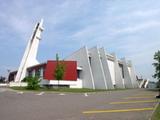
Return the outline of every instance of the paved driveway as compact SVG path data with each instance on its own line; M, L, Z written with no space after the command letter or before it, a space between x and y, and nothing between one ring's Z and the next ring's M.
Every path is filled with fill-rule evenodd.
M4 88L0 88L0 120L148 120L152 113L155 105L156 105L157 101L154 97L157 93L152 91L148 91L143 89L132 89L126 90L105 92L93 93L84 94L82 93L77 94L71 93L63 93L29 92L19 92Z

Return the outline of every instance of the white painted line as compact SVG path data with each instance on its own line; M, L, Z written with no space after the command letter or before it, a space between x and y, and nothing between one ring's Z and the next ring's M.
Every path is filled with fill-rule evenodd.
M88 94L86 93L83 94L85 95L83 96L88 97Z
M59 95L66 95L64 93L60 93Z
M19 91L21 92L17 92L17 94L23 94L25 92Z
M44 93L45 92L41 92L37 94L35 95L43 95Z

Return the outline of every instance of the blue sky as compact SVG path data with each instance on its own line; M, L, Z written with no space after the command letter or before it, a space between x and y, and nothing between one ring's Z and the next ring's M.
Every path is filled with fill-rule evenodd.
M1 0L0 3L0 51L1 55L0 64L0 75L6 75L8 69L14 70L18 67L28 40L29 39L35 24L38 21L42 18L44 19L44 26L45 30L42 35L42 41L40 42L38 54L38 59L41 63L49 59L55 59L55 54L58 52L61 58L63 58L69 55L76 50L85 45L88 47L92 47L97 45L105 48L107 52L115 52L119 58L125 57L131 60L135 66L137 74L152 79L151 75L155 72L152 66L154 53L160 48L160 0L33 0Z

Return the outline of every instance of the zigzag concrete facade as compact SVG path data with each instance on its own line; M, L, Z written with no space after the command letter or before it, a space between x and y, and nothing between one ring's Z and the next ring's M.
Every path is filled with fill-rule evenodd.
M131 61L126 61L126 59L125 58L121 59L117 59L116 55L114 54L109 54L102 48L94 47L89 49L86 47L84 47L75 52L73 54L66 58L66 60L73 60L77 61L78 67L79 67L81 68L81 72L78 78L82 80L82 87L84 88L101 89L105 89L124 88L138 88L138 81L137 83L135 72L132 64Z

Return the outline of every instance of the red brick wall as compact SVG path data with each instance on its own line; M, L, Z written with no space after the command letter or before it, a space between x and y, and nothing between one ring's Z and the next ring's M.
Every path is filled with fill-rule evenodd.
M63 80L67 80L76 81L77 79L77 62L75 61L61 61L59 62L63 62L63 63L65 67L65 71ZM44 79L49 80L55 80L54 73L56 66L56 61L47 61L47 63L44 75Z

